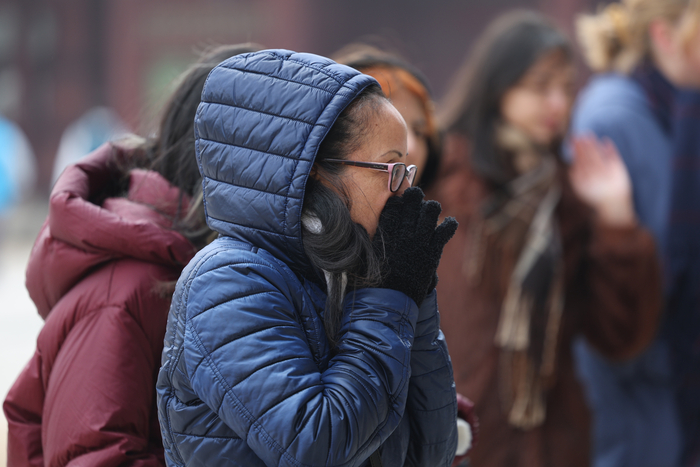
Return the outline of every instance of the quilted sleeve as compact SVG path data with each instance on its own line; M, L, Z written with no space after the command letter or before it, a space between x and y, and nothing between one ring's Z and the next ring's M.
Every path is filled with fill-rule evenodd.
M246 259L202 272L192 280L187 300L182 358L193 390L208 407L215 408L220 418L239 435L266 465L308 465L359 466L393 431L403 416L411 371L411 349L418 310L414 302L400 292L381 289L361 289L348 296L337 349L326 370L322 372L313 357L295 309L299 304L298 291L291 286L299 283L291 272L269 263L252 253Z
M411 358L411 375L406 410L409 414L411 426L411 437L406 461L406 465L417 466L450 466L455 455L457 440L457 403L451 362L444 337L439 327L439 315L437 307L437 295L434 290L421 304L416 330Z
M150 345L139 325L121 307L108 306L95 310L73 327L55 360L48 385L43 392L40 353L36 354L13 388L5 404L5 410L10 421L10 465L116 465L145 467L162 465L162 459L153 452L150 445L150 416L155 397L153 371L156 365ZM37 405L42 398L46 402L42 408Z

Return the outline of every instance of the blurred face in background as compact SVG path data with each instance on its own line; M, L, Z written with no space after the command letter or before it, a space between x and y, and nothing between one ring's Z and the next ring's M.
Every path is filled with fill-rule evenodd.
M515 85L505 92L502 98L500 107L501 115L505 122L517 128L523 132L537 144L550 145L555 139L563 136L567 128L574 95L574 67L565 54L559 51L552 51L542 56L532 65Z
M692 78L692 86L696 88L700 88L700 26L696 22L696 27L690 34L689 40L686 43L685 51L689 70L689 74Z
M406 124L408 131L407 147L408 151L406 164L412 164L417 166L416 178L414 184L419 181L425 168L428 156L428 143L429 131L427 119L421 101L412 93L402 87L393 88L390 97L392 103L402 116Z
M700 89L700 17L700 8L696 7L694 12L689 12L681 17L675 24L662 19L655 20L651 23L649 33L654 60L668 80L679 87Z

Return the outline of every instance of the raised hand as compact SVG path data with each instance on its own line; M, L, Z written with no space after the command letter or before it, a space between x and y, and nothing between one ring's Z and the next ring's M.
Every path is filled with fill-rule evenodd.
M373 239L374 249L380 259L384 259L384 277L381 286L403 292L420 305L428 292L434 287L435 275L444 246L455 233L458 224L454 218L447 218L438 226L437 222L442 208L436 201L423 201L423 191L416 187L407 189L402 196L393 196L387 202L381 214L377 231Z
M629 226L636 224L636 217L633 206L631 181L627 170L622 159L612 141L608 140L600 141L594 136L586 136L573 139L574 159L569 171L570 180L575 193L580 199L593 208L602 222L612 226Z

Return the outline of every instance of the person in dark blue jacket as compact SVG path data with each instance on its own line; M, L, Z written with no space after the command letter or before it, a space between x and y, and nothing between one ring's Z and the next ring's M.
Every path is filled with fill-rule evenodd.
M597 14L583 17L578 22L579 35L590 66L598 72L580 94L572 118L572 134L577 135L591 133L611 140L618 149L630 173L635 209L639 220L654 233L664 265L665 291L665 315L655 342L638 358L614 362L606 359L582 340L575 347L577 361L594 415L594 467L647 467L700 466L700 254L700 113L700 2L696 0L624 0L612 3Z
M169 316L156 394L167 465L314 466L411 465L448 466L454 457L457 440L456 397L451 364L439 325L435 290L437 266L443 247L457 228L453 218L438 225L439 203L425 201L419 188L410 188L416 167L406 166L407 128L399 113L384 97L375 79L322 57L282 50L270 50L229 58L209 74L195 122L197 154L202 176L207 224L221 235L191 261L178 281Z

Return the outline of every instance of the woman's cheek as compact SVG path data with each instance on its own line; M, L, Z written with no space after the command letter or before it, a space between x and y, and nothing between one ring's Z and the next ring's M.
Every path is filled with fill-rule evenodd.
M414 144L412 148L409 144L409 150L406 161L407 165L416 165L417 169L416 177L414 181L414 185L417 185L424 170L427 162L428 150L427 142L424 137L414 136Z

